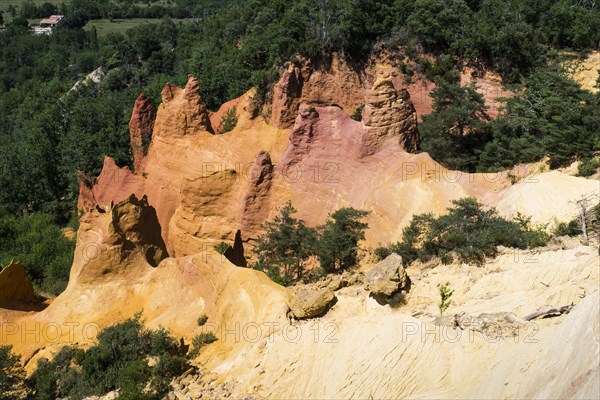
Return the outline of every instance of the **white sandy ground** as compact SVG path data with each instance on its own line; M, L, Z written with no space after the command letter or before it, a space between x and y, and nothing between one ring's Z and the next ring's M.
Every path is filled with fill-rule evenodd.
M208 348L202 359L213 359L207 365L218 372L222 381L234 381L239 395L252 393L260 397L285 399L450 398L494 399L531 398L600 398L599 343L600 326L599 293L599 261L597 249L585 246L540 253L507 251L491 263L481 268L457 264L426 270L409 269L413 286L405 304L395 309L377 304L360 286L348 287L338 292L339 301L324 318L298 323L257 340L255 326L238 330L239 349L222 360ZM503 338L438 326L431 323L437 314L438 284L447 282L454 291L453 302L446 315L462 312L473 315L497 312L514 312L519 319L545 306L577 305L569 315L523 323L516 336ZM235 333L230 333L223 341L236 341ZM268 325L261 324L262 333L268 332Z

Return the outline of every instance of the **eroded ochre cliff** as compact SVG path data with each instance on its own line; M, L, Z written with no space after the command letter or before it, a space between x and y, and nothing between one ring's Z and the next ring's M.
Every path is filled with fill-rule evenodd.
M97 179L80 175L79 209L83 212L69 284L66 290L42 312L21 315L10 322L21 328L2 338L30 361L67 343L88 344L98 330L142 311L145 323L151 327L163 326L188 341L199 332L197 317L205 313L216 325L238 329L262 327L257 337L249 341L242 330L233 332L236 341L222 337L206 351L210 367L226 381L236 381L240 397L246 393L277 398L524 397L554 393L587 395L599 385L593 378L595 352L576 347L573 358L562 358L552 352L559 340L574 341L577 334L598 345L597 315L598 257L591 247L583 246L545 250L533 267L509 252L482 268L455 265L408 270L413 287L405 303L394 308L375 303L362 288L354 286L339 291L337 304L318 324L332 323L335 342L315 340L308 321L299 324L304 337L289 341L286 290L255 270L238 267L212 248L222 241L232 244L228 257L241 266L253 239L261 233L261 224L275 215L278 208L290 200L309 227L321 224L336 208L349 206L370 211L365 246L373 248L400 239L402 229L416 213L443 211L452 200L471 195L509 217L520 211L541 224L570 220L575 212L573 200L600 190L596 181L524 167L510 172L521 179L513 185L507 172L495 174L469 174L446 170L424 153L414 154L419 138L416 126L419 115L413 92L398 80L398 71L386 64L376 64L358 72L336 58L329 67L290 64L277 84L266 116L260 114L252 90L211 115L201 99L198 80L190 76L185 89L167 83L156 111L144 95L136 101L130 125L134 170L118 166L108 156ZM532 346L520 343L491 343L480 337L440 343L421 340L419 336L401 339L407 324L430 327L435 310L439 284L449 280L457 292L451 312L508 312L522 314L547 305L577 304L573 314L555 323L541 323L540 342ZM76 322L76 329L61 329L56 339L41 335L36 341L23 341L20 329ZM224 135L214 134L220 118L234 105L239 119L235 128ZM572 366L575 359L579 364L571 369L567 379L582 381L576 388L552 382L550 376ZM362 118L355 120L349 117L363 103ZM519 364L510 358L524 355Z

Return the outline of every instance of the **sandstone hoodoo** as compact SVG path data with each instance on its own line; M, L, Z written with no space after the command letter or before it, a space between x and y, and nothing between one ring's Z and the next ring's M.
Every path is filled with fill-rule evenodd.
M233 398L256 399L361 399L598 398L600 343L600 225L598 52L600 12L590 1L552 2L546 8L515 0L507 8L501 1L298 1L286 6L270 0L248 3L232 0L215 6L198 2L151 2L148 8L112 0L106 4L115 21L98 22L98 12L77 0L66 5L64 20L51 36L32 36L23 24L52 4L18 6L19 17L0 13L0 159L0 265L0 336L0 399L160 399ZM98 66L103 72L94 83L72 83ZM104 35L116 23L128 32Z
M364 155L372 155L387 144L390 139L408 152L413 152L417 150L419 143L419 135L417 129L417 119L415 109L410 99L409 93L404 89L397 91L389 77L379 77L367 96L365 106L362 112L362 120L366 131L363 139Z
M131 148L134 167L134 171L138 173L143 170L143 166L151 140L156 114L155 109L150 99L143 93L136 99L129 124Z

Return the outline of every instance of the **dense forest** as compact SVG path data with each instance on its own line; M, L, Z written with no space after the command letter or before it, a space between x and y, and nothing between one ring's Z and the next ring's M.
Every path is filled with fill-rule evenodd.
M59 226L77 225L75 203L78 192L76 171L99 174L104 154L112 156L120 166L130 164L128 124L134 99L142 91L160 102L160 90L167 80L182 85L190 72L199 78L203 96L211 110L255 85L265 97L276 80L282 64L298 53L313 59L324 59L335 51L359 65L374 52L384 50L414 59L428 78L436 82L434 112L421 123L422 148L448 167L472 171L489 171L549 156L553 168L581 158L589 173L595 152L600 148L600 97L582 90L564 75L560 63L563 50L584 54L600 47L600 6L590 0L392 0L320 0L314 1L250 0L139 2L128 0L72 0L61 5L25 3L2 14L6 26L0 33L0 172L0 264L34 249L24 245L15 250L14 243L28 243L27 227L39 220L56 227L51 234L60 236ZM482 98L472 88L459 86L456 72L465 64L498 71L507 85L514 85L517 95L507 103L505 115L488 122ZM158 22L138 25L124 33L101 35L94 29L82 29L91 19L138 18L163 18ZM51 35L32 36L29 31L27 18L37 18L56 11L66 16ZM101 66L108 72L100 85L79 86L78 90L70 90L77 81ZM39 286L55 293L64 286L45 281L42 264L27 266L37 274ZM34 263L70 262L59 250L52 261L43 256L31 258ZM434 55L435 62L425 61L424 54ZM63 254L73 249L61 244ZM465 128L457 134L456 125Z

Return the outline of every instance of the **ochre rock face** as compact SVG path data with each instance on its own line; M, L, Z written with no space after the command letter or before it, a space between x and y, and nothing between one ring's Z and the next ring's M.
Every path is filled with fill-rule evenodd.
M343 109L347 115L352 115L358 107L365 103L365 89L370 88L375 79L375 70L370 66L359 70L354 68L345 61L334 54L329 61L314 65L309 61L301 59L296 62L301 66L290 64L274 87L270 121L271 125L282 128L290 128L293 124L301 104L309 104L322 106L334 105Z
M250 173L248 189L243 202L242 221L242 228L247 236L252 237L257 237L259 233L258 228L267 218L269 214L270 198L270 191L272 184L274 167L269 153L265 151L261 151L256 157Z
M291 64L290 64L287 70L283 72L282 76L274 87L273 96L273 101L271 111L271 125L278 127L285 128L289 127L293 123L299 104L299 100L302 95L302 90L304 79L301 69Z
M409 93L404 89L397 91L394 86L390 77L380 77L368 93L366 103L362 113L362 121L365 126L366 131L363 137L363 155L372 155L388 144L390 138L408 152L416 152L419 142L419 134L417 130L417 121L415 109L410 99Z
M5 268L0 268L0 306L7 307L18 305L21 303L30 303L35 301L36 299L32 283L23 266L20 262L11 261Z
M159 113L162 117L157 119L155 123L156 128L154 132L159 134L165 137L175 135L192 135L201 132L215 133L210 121L209 113L201 98L199 91L199 84L196 78L190 75L187 83L184 89L180 89L174 85L167 83L162 91L162 97L163 101L159 108Z
M150 99L143 93L136 99L129 124L130 134L130 138L132 153L134 168L134 172L142 171L148 148L150 144L156 115L155 109Z
M97 178L91 178L82 173L78 173L79 187L78 209L82 211L89 211L98 205L104 207L109 207L112 203L116 203L128 198L131 194L135 194L140 197L143 195L142 187L143 181L143 177L136 175L127 167L119 167L112 158L105 156L101 173Z
M140 199L132 196L106 210L99 208L85 213L81 218L71 275L66 290L41 312L22 314L11 321L13 329L3 333L0 343L13 345L16 352L23 354L26 361L37 350L54 346L58 349L64 344L93 345L94 336L101 330L132 316L138 312L143 312L143 320L151 328L165 327L177 338L186 338L187 343L203 330L196 323L198 316L205 314L215 323L227 322L227 329L238 325L285 321L286 291L268 279L263 273L247 268L237 268L224 257L214 251L200 251L189 257L169 258L160 234L161 230L154 210L144 197ZM0 297L29 299L33 291L21 266L13 264L0 272ZM225 355L239 342L221 337L220 324L215 332L222 340L214 345ZM36 340L22 340L25 331ZM4 285L5 277L10 280L10 284Z

